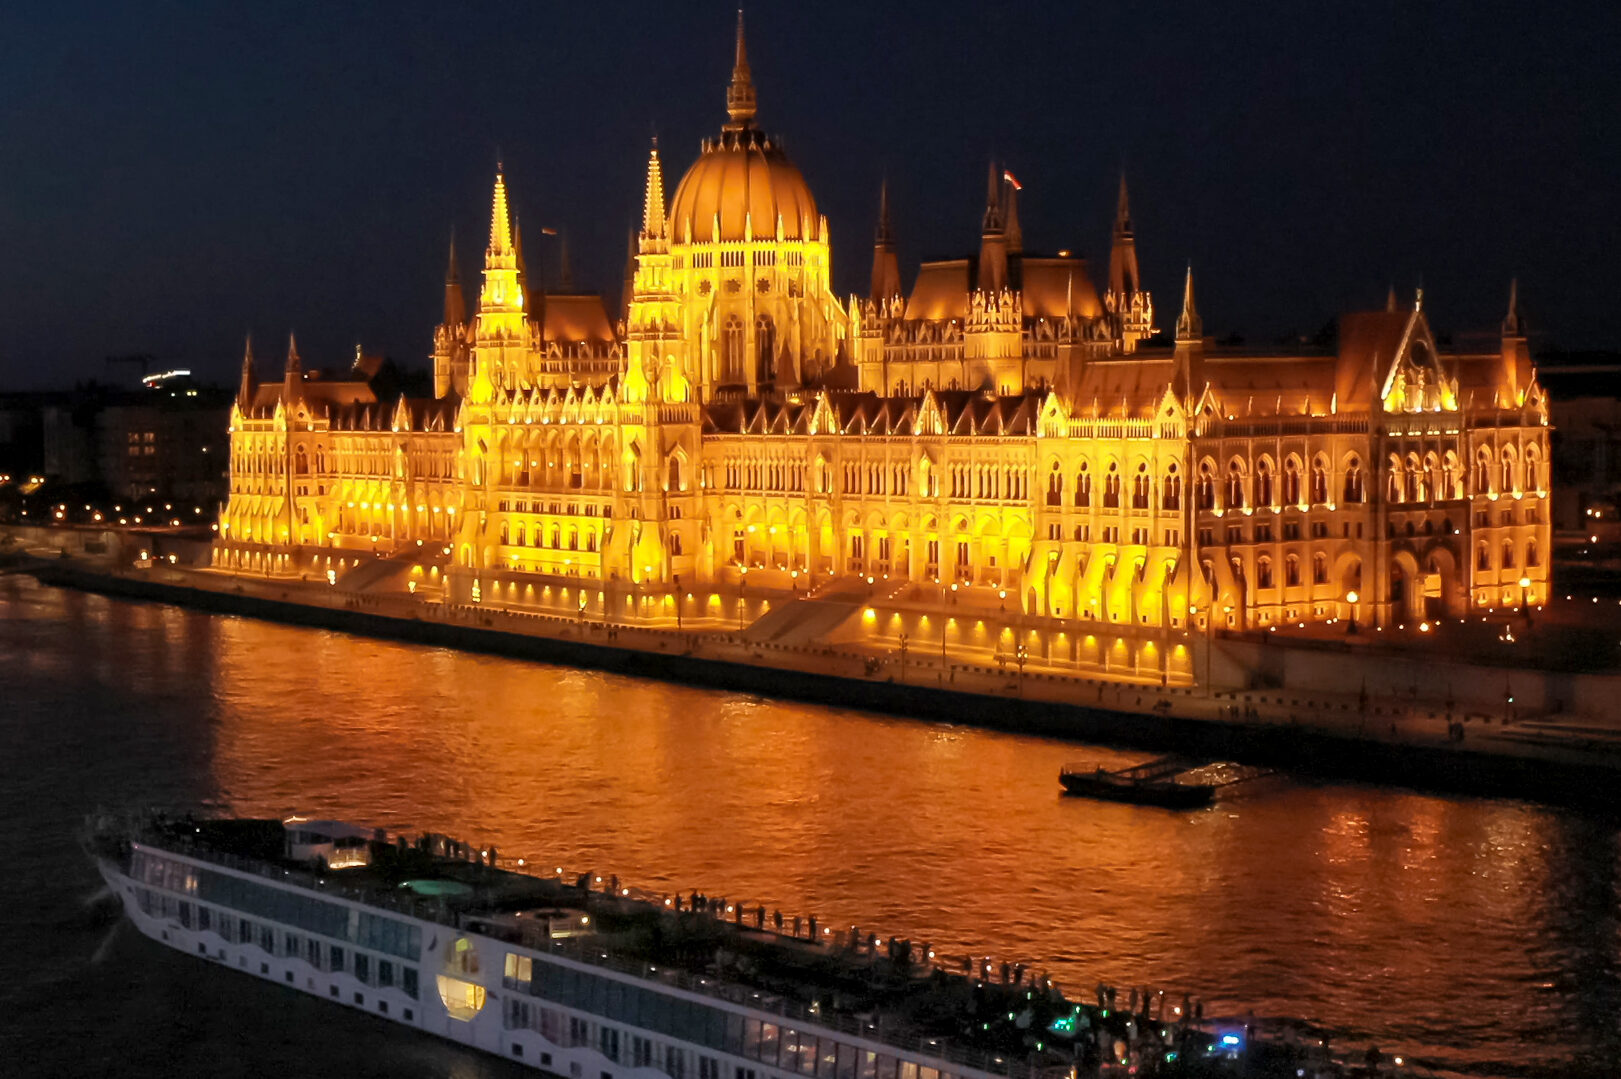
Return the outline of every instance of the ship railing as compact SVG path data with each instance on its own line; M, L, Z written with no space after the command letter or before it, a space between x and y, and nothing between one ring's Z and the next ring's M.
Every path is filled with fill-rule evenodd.
M1016 1079L1032 1075L1039 1067L1026 1060L964 1048L943 1037L930 1036L895 1021L885 1022L881 1014L871 1021L802 1004L773 993L676 968L666 968L602 950L600 942L587 937L550 941L550 953L578 962L659 983L757 1011L777 1015L789 1021L849 1035L914 1054Z

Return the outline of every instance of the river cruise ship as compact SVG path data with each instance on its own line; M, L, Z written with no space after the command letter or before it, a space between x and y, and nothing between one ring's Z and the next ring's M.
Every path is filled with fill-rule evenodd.
M231 819L147 814L89 821L87 844L123 910L143 934L188 955L571 1079L1074 1079L1094 1075L1342 1075L1311 1039L1253 1037L1255 1031L1193 1022L1188 1005L1148 991L1122 999L1105 986L1080 1003L1022 967L937 957L930 946L825 926L699 895L656 895L621 886L619 880L503 865L495 852L432 834L408 838L334 821Z

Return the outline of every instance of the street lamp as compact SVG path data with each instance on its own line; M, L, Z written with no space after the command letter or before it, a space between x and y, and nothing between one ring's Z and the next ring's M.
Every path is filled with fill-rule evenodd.
M903 631L899 636L900 678L901 682L905 683L905 675L906 653L908 641L908 635Z
M1358 601L1358 594L1355 590L1351 590L1346 593L1346 601L1350 608L1348 633L1354 635L1358 631L1355 606Z
M1021 642L1017 646L1015 656L1018 668L1019 678L1019 694L1022 698L1023 683L1025 667L1028 657L1027 648L1025 644Z
M740 565L740 580L738 606L738 627L739 633L743 629L746 591L746 579L749 567Z

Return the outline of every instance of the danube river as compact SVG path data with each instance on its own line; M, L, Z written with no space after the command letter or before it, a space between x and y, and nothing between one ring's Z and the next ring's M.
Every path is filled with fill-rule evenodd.
M504 857L597 872L651 888L701 891L970 952L1029 963L1077 993L1103 980L1202 996L1209 1014L1297 1015L1465 1076L1611 1075L1621 1068L1621 849L1615 824L1528 804L1441 798L1367 787L1287 784L1208 811L1184 814L1058 798L1056 772L1067 759L1125 762L1128 755L1042 739L887 718L861 711L858 685L847 709L813 707L106 599L0 577L0 598L0 1071L32 1075L513 1076L512 1067L170 952L95 917L96 878L72 834L94 806L207 803L252 816L312 812L408 831L431 829L497 845Z

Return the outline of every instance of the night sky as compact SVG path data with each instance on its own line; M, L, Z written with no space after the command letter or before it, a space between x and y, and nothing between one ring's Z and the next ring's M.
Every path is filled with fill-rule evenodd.
M782 136L831 223L837 292L865 291L879 179L887 171L906 284L919 260L975 250L989 156L1018 174L1027 250L1077 249L1104 276L1117 174L1127 169L1145 281L1157 296L1160 328L1174 324L1184 265L1193 262L1207 332L1260 339L1315 330L1340 311L1381 304L1390 283L1406 295L1418 284L1440 333L1495 327L1515 274L1537 346L1621 346L1621 6L1611 3L1132 3L752 4L748 40L763 129ZM502 154L532 273L556 281L557 248L541 227L566 231L577 280L618 301L627 230L638 219L648 137L659 135L669 190L723 119L735 4L27 4L15 1L0 16L0 345L0 388L58 386L89 378L130 378L103 357L138 352L232 382L246 332L278 364L293 328L307 365L346 363L356 343L426 367L452 226L463 240L463 275L473 275L488 234L489 183Z

